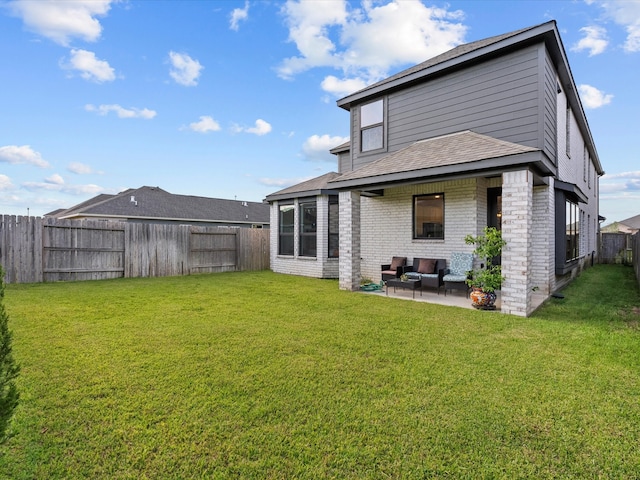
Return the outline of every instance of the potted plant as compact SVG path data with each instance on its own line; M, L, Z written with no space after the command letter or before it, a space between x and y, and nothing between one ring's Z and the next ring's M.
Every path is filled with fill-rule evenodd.
M480 268L472 270L471 275L466 282L473 290L471 294L473 305L478 308L484 308L491 309L496 307L494 305L496 298L495 290L500 289L502 282L504 279L501 272L501 265L495 261L501 256L502 248L506 243L502 238L501 231L493 227L485 227L483 234L478 236L468 235L465 238L465 243L475 245L475 249L473 253L480 259L481 263Z

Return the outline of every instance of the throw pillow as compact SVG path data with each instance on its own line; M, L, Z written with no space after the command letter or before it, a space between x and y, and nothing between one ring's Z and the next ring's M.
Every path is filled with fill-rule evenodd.
M436 262L434 259L420 259L419 265L418 268L418 273L429 274L433 274L435 270Z
M395 271L398 267L403 266L406 264L406 257L392 257L392 262L389 269Z

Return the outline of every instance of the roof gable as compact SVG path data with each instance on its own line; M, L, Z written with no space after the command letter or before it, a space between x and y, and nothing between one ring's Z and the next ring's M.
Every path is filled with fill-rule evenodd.
M440 73L442 69L448 68L459 67L465 62L486 54L493 53L497 50L519 44L555 30L557 26L553 20L542 24L521 29L460 45L452 49L393 75L353 93L337 102L338 106L348 110L353 102L359 102L370 96L379 94L390 89L405 88L407 83L411 84L435 73Z

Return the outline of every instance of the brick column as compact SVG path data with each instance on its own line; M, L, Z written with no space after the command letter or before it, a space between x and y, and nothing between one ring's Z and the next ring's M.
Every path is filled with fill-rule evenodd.
M503 173L502 200L502 236L506 243L502 253L502 272L505 277L501 290L502 312L523 316L529 315L533 308L531 299L532 289L532 258L533 254L532 241L533 209L533 174L527 170Z
M360 285L360 258L361 254L360 219L360 196L359 192L346 191L339 193L339 249L339 289L357 291Z

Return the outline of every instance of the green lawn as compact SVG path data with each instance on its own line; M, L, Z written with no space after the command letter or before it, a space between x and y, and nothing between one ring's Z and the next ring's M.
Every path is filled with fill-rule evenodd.
M22 397L12 425L13 436L0 450L0 478L22 479L89 478L93 479L292 478L397 478L637 478L640 467L640 297L631 268L619 266L597 266L587 271L564 292L566 299L551 301L531 319L341 291L336 281L309 279L264 272L219 274L183 277L7 286L5 302L14 336L14 354L22 368L18 383Z

